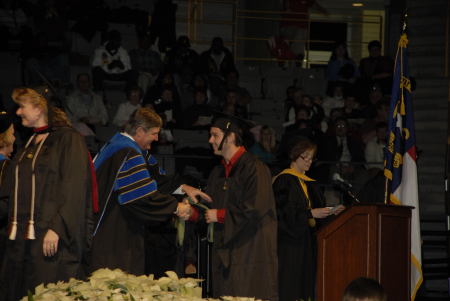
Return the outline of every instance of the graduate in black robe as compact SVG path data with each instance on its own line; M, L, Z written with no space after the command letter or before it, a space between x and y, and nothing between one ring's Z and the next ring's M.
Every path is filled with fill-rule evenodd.
M152 142L157 140L162 122L160 117L153 111L147 108L141 108L134 112L125 127L125 132L116 134L102 149L96 157L94 161L99 188L99 201L100 211L97 217L93 242L91 267L93 271L99 268L119 268L127 272L137 275L142 275L145 271L145 236L146 228L153 223L161 223L168 222L176 212L180 218L188 219L190 212L190 205L183 203L178 203L174 197L166 193L162 193L158 188L158 184L149 172L149 161L144 152L150 150ZM182 185L180 189L193 198L197 196L209 199L203 192L187 185Z
M11 163L11 172L8 176L12 183L9 187L9 234L0 276L1 295L4 300L18 300L34 289L38 284L61 281L66 281L73 277L82 279L85 275L85 263L90 244L92 225L92 200L90 158L84 140L75 130L68 126L69 122L63 112L48 105L45 96L33 89L22 88L13 90L12 99L20 105L17 113L21 118L24 126L33 128L35 132L23 149L19 151Z
M212 209L205 211L205 218L207 223L214 223L214 239L212 251L212 269L213 297L227 296L254 297L266 300L278 300L277 259L277 247L276 238L277 224L274 197L271 184L271 175L268 167L251 154L247 152L243 146L243 126L242 121L229 117L215 119L210 131L211 136L209 140L215 154L223 157L223 164L215 167L209 176L206 192L213 198Z
M273 189L276 199L278 222L278 258L279 296L281 301L310 300L315 300L316 254L316 229L321 221L332 214L337 214L344 210L344 206L339 206L336 211L332 211L330 207L325 207L325 202L323 196L314 184L314 180L306 176L305 172L309 170L316 151L316 146L308 140L302 139L290 151L291 166L284 170L274 178Z

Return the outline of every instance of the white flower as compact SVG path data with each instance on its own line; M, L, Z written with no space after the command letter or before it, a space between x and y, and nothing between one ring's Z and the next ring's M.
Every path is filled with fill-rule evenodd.
M94 272L88 280L84 282L73 278L66 282L51 283L46 285L41 284L35 288L35 294L32 301L75 301L79 300L102 301L211 301L220 301L213 299L201 299L202 289L198 286L202 279L186 278L179 278L175 272L171 271L166 272L167 277L163 277L155 280L153 275L147 276L143 275L138 277L124 272L118 269L113 270L105 269L101 269ZM221 300L230 301L255 301L255 298L244 298L225 296ZM21 301L28 301L27 295Z
M172 271L166 271L165 274L171 279L175 281L178 281L179 279L176 273Z

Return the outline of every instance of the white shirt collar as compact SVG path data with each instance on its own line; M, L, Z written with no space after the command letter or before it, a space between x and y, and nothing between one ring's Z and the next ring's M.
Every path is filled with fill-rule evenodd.
M135 142L136 142L134 138L132 136L125 132L121 132L120 134L130 139Z

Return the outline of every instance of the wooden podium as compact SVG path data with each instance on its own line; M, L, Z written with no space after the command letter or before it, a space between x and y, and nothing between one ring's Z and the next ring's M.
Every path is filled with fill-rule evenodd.
M354 279L358 277L368 277L378 280L384 288L388 296L388 301L410 300L410 283L411 207L379 204L362 205L358 204L349 208L317 232L318 245L317 294L317 301L341 300L345 287Z

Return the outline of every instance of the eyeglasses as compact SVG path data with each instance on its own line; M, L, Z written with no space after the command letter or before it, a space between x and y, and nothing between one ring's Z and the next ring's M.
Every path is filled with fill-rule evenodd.
M317 159L315 157L311 158L307 158L302 155L299 156L299 157L306 162L308 161L313 162L317 161Z

